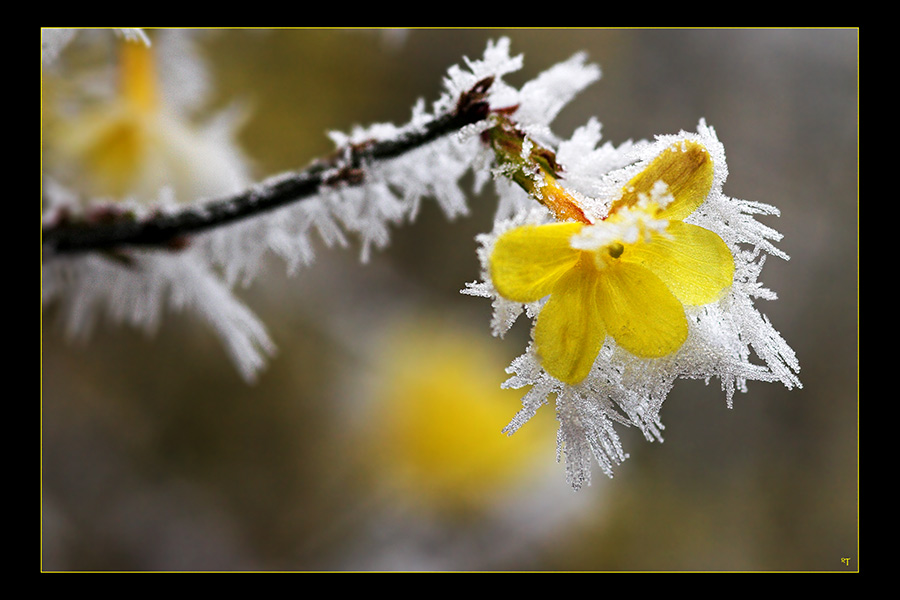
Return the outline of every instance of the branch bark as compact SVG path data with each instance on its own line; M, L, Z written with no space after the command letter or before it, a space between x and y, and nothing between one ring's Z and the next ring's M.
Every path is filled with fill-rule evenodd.
M64 220L42 229L42 243L45 250L58 255L92 251L107 251L127 247L145 247L168 248L178 247L190 235L228 224L314 196L323 185L359 185L365 182L365 167L372 162L397 157L486 118L491 110L484 98L493 80L489 78L479 82L469 91L461 95L454 110L427 123L422 128L391 140L374 140L346 148L327 159L316 161L303 170L277 177L233 196L211 200L196 206L189 206L174 214L158 214L137 220L129 218L93 222Z

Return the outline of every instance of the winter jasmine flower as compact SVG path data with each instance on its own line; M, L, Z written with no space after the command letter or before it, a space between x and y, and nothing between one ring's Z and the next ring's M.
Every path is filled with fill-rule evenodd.
M468 325L466 318L443 307L440 314L420 312L406 303L394 318L376 319L386 325L369 330L362 355L369 369L351 363L341 377L341 394L350 409L345 415L351 436L343 423L335 443L342 449L352 440L356 467L364 474L363 485L356 489L350 545L337 568L376 570L462 570L504 568L514 556L524 560L558 540L564 540L586 521L602 518L603 508L596 502L603 492L602 486L593 494L573 494L559 477L552 452L546 452L556 437L552 414L539 415L515 436L507 438L501 430L519 401L516 391L500 388L505 360L503 349L481 331Z
M121 40L117 45L119 55L118 86L115 94L95 107L86 108L74 118L65 120L55 133L54 139L63 158L80 167L81 178L76 183L81 192L92 196L135 200L146 203L159 201L161 190L168 190L181 203L238 192L251 182L244 158L231 139L231 124L222 119L212 121L209 126L197 126L189 121L183 107L164 93L156 55L160 46Z
M776 298L758 280L766 255L789 258L772 243L782 236L754 217L779 214L773 206L728 197L722 190L728 171L723 148L713 129L701 121L696 133L658 136L655 141L600 146L599 123L591 121L549 152L545 149L516 164L517 155L494 143L498 163L517 166L498 170L519 185L506 187L532 200L511 216L495 223L494 230L479 237L482 281L468 284L464 293L493 300L492 333L502 337L522 314L534 320L531 344L509 367L505 387L523 390L522 407L504 431L516 432L546 404L552 404L558 421L557 456L565 460L568 479L575 489L590 482L593 459L608 476L627 456L613 425L620 423L638 428L648 440L662 440L663 426L658 413L677 379L719 379L729 407L736 391L747 392L747 381L781 381L787 388L800 387L798 359L767 318L754 306L754 300ZM557 210L570 205L581 210ZM554 161L535 160L549 155Z
M718 234L683 221L707 198L713 180L712 161L702 144L687 141L669 148L626 185L620 198L612 204L607 218L595 225L573 222L521 226L504 233L497 241L490 260L493 283L500 295L510 300L527 303L549 296L538 317L534 333L536 350L546 371L567 384L577 384L587 376L608 334L620 346L638 357L658 358L676 351L684 342L689 331L684 306L705 304L717 299L732 280L734 268L732 254ZM663 182L670 196L662 196L656 183Z
M451 513L489 510L494 499L535 479L535 463L545 443L552 440L553 432L548 422L536 422L522 433L521 439L509 440L501 431L517 401L517 393L501 388L503 359L489 339L439 318L404 320L379 341L370 413L365 422L364 453L371 461L370 467L382 486L400 492L402 496L434 511Z

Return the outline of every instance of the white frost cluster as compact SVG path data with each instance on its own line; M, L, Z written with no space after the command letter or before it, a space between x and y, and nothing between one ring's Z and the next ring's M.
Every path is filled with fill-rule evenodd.
M593 216L602 218L625 184L659 154L675 142L692 139L704 145L712 156L715 170L712 190L705 203L685 220L715 232L726 242L735 259L734 283L718 302L698 307L686 307L689 325L688 340L674 354L658 359L641 359L620 348L608 336L587 378L577 385L564 384L544 371L531 343L525 353L512 362L505 388L526 389L522 408L505 430L514 433L554 396L559 421L558 454L566 460L568 481L576 488L590 483L592 458L610 477L614 466L627 458L613 425L617 423L638 427L648 440L661 440L660 407L677 379L719 379L729 407L736 391L746 391L747 381L779 381L789 388L800 387L798 362L791 348L753 304L756 299L775 299L775 295L757 280L767 255L789 258L772 244L782 236L754 218L758 215L778 215L773 206L730 198L721 191L727 174L724 150L713 129L701 121L696 133L659 136L655 141L630 144L617 149L608 145L600 146L599 126L593 121L575 133L571 141L562 143L557 157L566 169L565 180L574 190L596 200ZM497 224L493 232L480 236L479 255L483 266L482 281L469 284L463 293L490 298L494 305L493 334L503 336L522 312L535 319L540 311L541 301L525 306L499 297L490 280L489 258L496 239L509 228L527 223L536 224L554 221L546 210L524 212ZM604 242L593 238L589 225L580 241L590 248Z
M641 194L635 205L622 208L617 213L618 219L615 223L605 222L601 225L588 225L570 239L571 247L580 250L597 250L608 246L613 243L621 241L631 244L635 243L642 239L648 240L654 231L665 235L669 220L656 218L648 208L651 204L661 209L671 203L674 199L668 192L668 187L663 181L657 181L649 196Z

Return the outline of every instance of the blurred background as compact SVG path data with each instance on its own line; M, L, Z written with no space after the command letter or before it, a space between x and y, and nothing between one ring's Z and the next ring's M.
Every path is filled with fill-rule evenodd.
M458 293L466 282L478 279L475 234L491 229L493 194L471 195L471 216L451 222L429 203L415 222L394 229L391 246L360 265L357 248L318 248L317 261L289 277L278 260L240 296L263 319L280 350L254 386L242 381L214 334L190 316L172 314L153 337L124 326L100 326L88 344L71 344L55 324L53 306L42 311L41 394L41 550L43 570L739 570L844 571L858 568L858 34L856 30L425 29L421 30L236 30L200 32L194 40L212 81L211 111L239 102L245 115L237 139L256 178L298 168L334 149L325 133L377 122L405 123L416 100L436 101L447 66L481 56L488 40L509 35L513 54L524 53L524 70L506 79L518 86L579 50L602 67L603 77L564 110L553 129L564 138L595 115L612 143L695 129L700 117L714 126L728 154L727 195L777 205L783 215L765 221L785 235L780 245L792 260L768 259L761 279L780 299L758 304L799 356L804 389L789 391L779 385L752 382L729 411L717 382L679 381L662 409L665 443L648 443L638 431L617 428L629 457L611 480L595 467L593 485L574 493L555 459L555 423L550 407L510 439L498 433L520 406L517 392L498 392L505 365L524 349L528 326L520 321L504 341L489 336L490 302ZM79 43L72 43L60 60L76 65Z

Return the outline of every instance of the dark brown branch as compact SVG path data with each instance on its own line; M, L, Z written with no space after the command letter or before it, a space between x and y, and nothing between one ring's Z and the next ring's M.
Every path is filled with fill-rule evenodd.
M188 207L174 214L157 214L139 220L115 218L94 222L63 220L42 230L42 242L46 251L58 253L73 253L138 246L164 248L178 247L190 235L244 219L314 196L323 185L357 185L365 182L365 166L371 162L395 158L486 118L490 111L484 96L493 81L488 77L461 96L454 111L434 119L416 131L405 134L393 140L373 141L352 146L326 160L317 161L305 169L275 179L232 196L208 201L194 208Z

